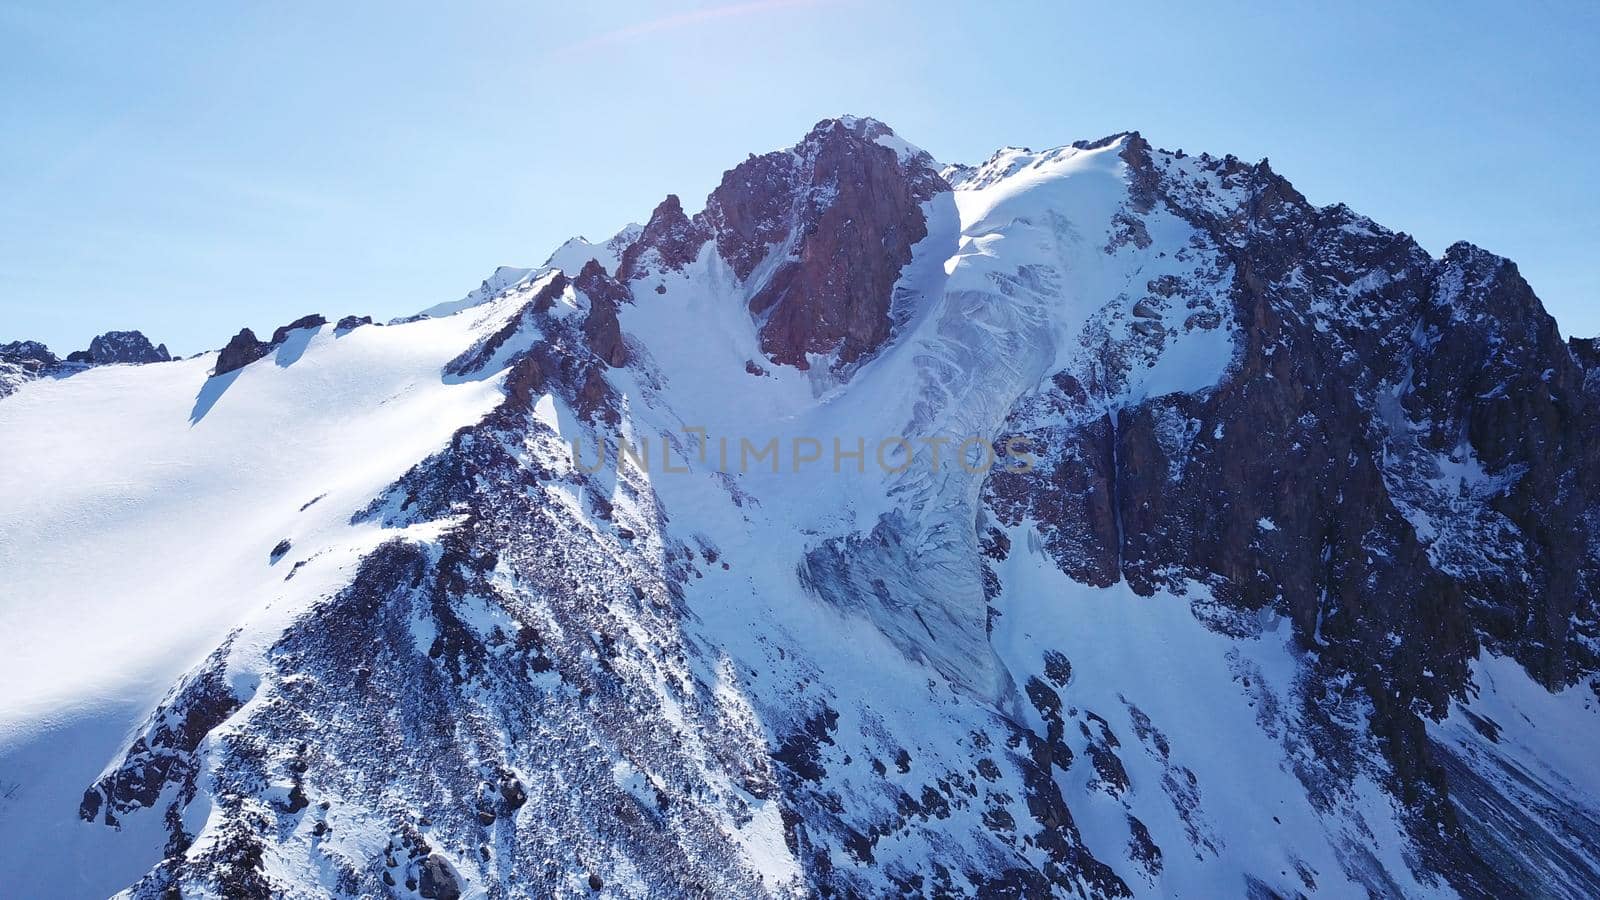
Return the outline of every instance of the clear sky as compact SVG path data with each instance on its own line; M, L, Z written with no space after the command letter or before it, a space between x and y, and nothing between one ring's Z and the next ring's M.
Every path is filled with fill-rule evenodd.
M184 354L218 346L245 324L260 333L308 312L394 317L463 295L499 264L535 265L570 234L603 239L674 191L693 212L724 170L750 154L794 143L818 118L847 112L878 117L943 161L979 162L1001 145L1051 146L1135 128L1160 147L1268 158L1315 203L1344 202L1439 253L1457 238L1513 258L1569 334L1600 335L1600 4L1192 2L1170 4L756 0L752 2L133 3L0 2L0 340L40 338L64 355L104 329L137 328Z

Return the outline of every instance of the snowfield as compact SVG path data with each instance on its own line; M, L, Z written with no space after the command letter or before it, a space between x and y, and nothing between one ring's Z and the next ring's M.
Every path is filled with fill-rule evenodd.
M332 326L298 334L271 357L238 373L207 379L215 355L150 366L111 366L27 385L0 408L6 451L0 482L0 567L5 585L0 627L20 639L0 659L0 778L9 793L0 804L0 846L6 847L6 883L16 896L106 896L138 878L160 851L159 821L144 840L82 823L73 813L84 789L111 761L104 748L124 741L175 682L238 626L260 621L264 641L305 602L343 586L356 562L382 538L375 528L350 525L350 516L416 461L443 446L454 429L475 421L502 399L494 381L443 384L438 370L472 336L475 314L389 328L365 327L337 337ZM271 549L287 538L292 552L269 566Z

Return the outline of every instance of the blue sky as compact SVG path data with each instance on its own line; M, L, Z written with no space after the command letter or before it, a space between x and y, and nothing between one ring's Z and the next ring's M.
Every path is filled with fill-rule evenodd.
M1044 147L1136 128L1160 147L1268 158L1315 203L1342 201L1439 252L1461 238L1513 258L1569 334L1600 335L1600 165L1600 4L1402 4L1176 3L1138 9L1118 3L957 3L869 0L672 3L258 3L83 4L57 1L0 5L0 339L41 338L63 354L108 328L138 328L184 354L218 346L245 324L261 332L308 312L393 317L461 296L499 264L535 265L572 233L602 239L673 191L694 211L725 169L752 153L791 144L818 118L846 112L877 116L943 161L980 161L1002 144Z

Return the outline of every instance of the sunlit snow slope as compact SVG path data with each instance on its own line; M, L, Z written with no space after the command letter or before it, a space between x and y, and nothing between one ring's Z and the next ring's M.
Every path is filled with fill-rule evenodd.
M115 892L147 869L165 836L150 841L83 826L69 814L110 759L105 749L121 742L179 677L243 622L287 620L305 601L339 587L378 538L374 529L350 526L350 516L417 460L444 445L453 429L475 421L502 398L491 382L444 385L438 369L471 334L470 315L394 328L366 328L335 336L332 327L301 331L267 360L230 376L206 378L215 355L155 366L112 366L30 385L0 407L5 456L0 478L0 571L4 572L3 630L14 639L1 657L0 778L10 795L0 803L0 839L12 896L90 896ZM269 565L271 549L287 538L292 553ZM307 564L284 580L299 559Z

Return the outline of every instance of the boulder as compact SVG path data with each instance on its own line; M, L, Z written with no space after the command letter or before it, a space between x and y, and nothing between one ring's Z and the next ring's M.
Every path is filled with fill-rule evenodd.
M212 375L222 375L242 368L264 357L270 349L270 345L258 340L251 329L243 328L221 350Z
M420 896L429 900L457 900L461 895L460 879L450 862L439 853L430 853L419 865L420 874L417 889Z

